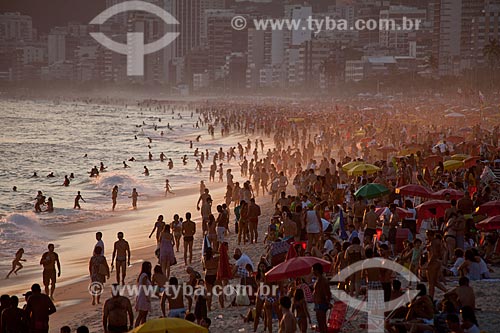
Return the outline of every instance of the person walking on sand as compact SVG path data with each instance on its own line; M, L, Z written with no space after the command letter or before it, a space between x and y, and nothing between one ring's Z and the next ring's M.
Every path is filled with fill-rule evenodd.
M132 198L132 206L134 210L137 209L137 199L139 195L136 189L137 188L133 188L131 196L128 197L131 198Z
M175 195L175 194L176 193L172 192L172 188L170 184L168 179L166 179L165 191L165 195L166 197L168 193Z
M130 300L126 297L120 295L119 284L113 284L113 288L112 297L105 302L103 308L103 317L102 321L104 330L104 333L124 333L132 330L134 321L134 316Z
M113 255L112 253L111 269L113 270L115 258L116 258L116 278L118 285L121 281L124 286L125 282L127 263L130 267L130 259L131 253L129 243L123 238L124 236L123 232L118 232L117 236L119 240L114 243ZM121 274L121 279L119 278Z
M137 280L137 284L139 288L139 292L136 299L136 303L135 308L138 313L135 323L135 328L146 322L148 314L151 310L151 301L150 296L147 291L151 285L152 268L152 264L148 261L143 261L140 274Z
M106 280L106 276L109 280L110 276L110 271L108 266L107 261L102 252L103 250L99 245L94 250L94 254L91 258L89 262L89 271L92 283L100 283L102 287ZM92 305L100 304L100 298L101 294L99 293L96 294L92 293Z
M24 254L24 250L25 249L21 248L16 252L15 258L12 262L12 267L11 271L7 274L6 279L8 279L13 272L16 276L17 274L17 272L23 268L23 265L19 262L22 261L27 261L24 259L22 259L22 255Z
M207 234L208 228L208 220L211 213L211 209L212 199L209 193L209 189L205 188L203 194L201 194L197 202L197 210L201 212L202 220L202 227L203 235ZM200 201L202 205L200 209Z
M179 252L180 242L180 240L182 236L182 223L184 222L180 218L178 214L173 215L173 220L170 224L170 228L173 233L175 240L176 252Z
M156 236L155 238L157 242L157 245L160 241L160 237L161 233L162 232L165 225L164 219L163 215L159 215L156 222L155 223L154 227L149 235L149 237L150 239L156 229Z
M54 252L54 244L48 244L48 251L43 254L40 261L40 265L43 265L43 282L45 289L45 294L50 296L52 300L55 289L56 281L56 264L57 266L57 277L60 277L61 271L60 263L58 254ZM50 295L49 292L49 284L50 286Z
M112 190L112 209L114 212L117 202L118 192L119 190L117 185L115 185Z
M82 196L81 195L80 190L79 192L78 190L77 195L74 200L74 209L81 209L79 202L81 199L84 202L86 202Z
M168 278L170 277L170 266L176 264L176 260L174 250L173 248L175 244L173 236L170 231L170 225L165 225L160 238L160 252L159 259L163 274Z
M51 299L45 294L41 294L41 289L39 284L33 284L31 288L32 295L28 298L25 310L26 318L28 318L28 325L30 333L49 333L49 316L56 312L56 308L53 303Z
M196 232L196 224L192 221L191 220L191 213L187 212L185 216L187 220L182 223L182 232L184 244L184 259L186 267L188 264L187 259L188 253L189 251L189 264L193 263L192 262L192 252L194 240L194 236Z

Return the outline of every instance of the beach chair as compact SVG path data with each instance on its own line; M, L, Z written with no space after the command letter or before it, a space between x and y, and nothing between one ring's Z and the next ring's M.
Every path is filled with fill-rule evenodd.
M344 324L347 312L347 308L348 308L346 303L340 301L336 301L333 305L327 324L327 333L339 333L341 330Z

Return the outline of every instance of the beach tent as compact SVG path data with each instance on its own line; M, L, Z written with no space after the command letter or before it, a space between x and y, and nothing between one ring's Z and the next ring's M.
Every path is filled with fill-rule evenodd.
M186 320L178 318L160 318L154 319L148 321L144 324L135 328L128 333L166 333L164 332L173 333L208 333L208 329Z

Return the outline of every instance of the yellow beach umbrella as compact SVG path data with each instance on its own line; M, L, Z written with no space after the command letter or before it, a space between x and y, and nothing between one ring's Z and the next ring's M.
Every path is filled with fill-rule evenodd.
M377 172L381 170L380 168L374 165L370 164L359 164L348 171L348 174L352 176L359 176L363 174L365 172L368 174L372 174Z
M360 161L352 161L347 163L342 166L342 170L346 172L353 168L354 167L361 164L364 164L364 162Z
M444 162L443 161L444 170L447 171L451 171L459 169L465 166L463 161L453 160L449 160Z
M186 320L178 318L160 318L154 319L148 321L144 324L136 328L128 333L166 333L164 332L173 333L208 333L208 329Z
M462 161L470 157L470 155L464 154L456 154L451 156L451 159L454 160Z

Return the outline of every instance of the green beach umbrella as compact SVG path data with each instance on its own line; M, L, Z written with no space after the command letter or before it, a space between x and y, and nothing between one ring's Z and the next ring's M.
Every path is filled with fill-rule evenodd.
M371 199L383 196L390 193L390 190L383 185L382 184L374 183L370 183L365 185L360 188L355 192L355 196L358 197L362 196L362 197L367 199Z

